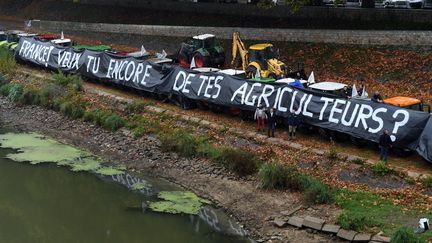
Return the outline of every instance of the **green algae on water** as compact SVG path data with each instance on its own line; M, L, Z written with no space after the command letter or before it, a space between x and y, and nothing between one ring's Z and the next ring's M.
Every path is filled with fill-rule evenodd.
M183 191L163 191L158 194L158 198L165 200L163 201L153 202L149 202L149 208L154 211L159 212L178 214L181 213L197 215L204 204L210 204L211 202L207 200L203 199L199 197L195 194L191 192Z
M86 158L81 161L67 164L71 167L71 170L75 172L82 171L94 171L100 168L101 166L101 162L97 160L89 158Z
M33 164L37 164L45 162L58 163L65 161L72 161L87 155L86 153L67 145L62 144L52 139L47 138L39 134L33 133L22 133L20 134L10 133L0 134L0 142L2 148L8 148L17 149L19 153L11 154L5 156L8 158L18 162L23 162L27 161Z
M134 183L131 187L131 189L136 190L141 190L150 188L150 185L148 183L140 182L136 182L138 183Z
M124 170L123 172L120 168L111 167L112 166L108 167L101 167L95 171L97 173L101 175L110 176L115 175L124 174Z

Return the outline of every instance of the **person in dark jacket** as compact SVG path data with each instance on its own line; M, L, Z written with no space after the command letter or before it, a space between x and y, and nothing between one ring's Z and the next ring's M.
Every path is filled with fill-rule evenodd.
M379 139L380 155L380 160L386 162L387 162L388 149L392 147L392 141L388 130L386 129Z
M296 132L297 128L300 124L300 120L297 114L295 114L294 110L291 110L288 116L287 120L288 124L289 138L296 138Z
M380 103L384 102L383 101L383 100L379 92L377 91L375 91L373 97L372 96L372 101Z
M273 108L270 108L270 109L267 115L268 131L268 136L270 137L274 137L274 133L276 124L276 115Z

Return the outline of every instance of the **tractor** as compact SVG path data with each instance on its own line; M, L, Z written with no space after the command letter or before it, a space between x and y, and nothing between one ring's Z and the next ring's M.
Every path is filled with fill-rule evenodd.
M215 67L217 68L224 65L225 59L225 53L223 48L217 41L214 35L210 34L201 34L188 39L182 43L177 53L177 59L181 66L185 68L190 68L193 59L194 60L196 68L209 67Z
M418 99L410 97L398 96L390 98L384 99L384 103L409 109L419 111L431 113L431 109L430 105L422 103L422 101Z
M24 33L23 31L19 31L13 30L15 31L10 31L6 32L6 39L2 41L0 41L0 47L6 48L10 50L10 51L14 51L18 45L20 37L33 37L37 35L37 34Z
M244 44L240 38L238 33L234 31L233 36L232 59L232 65L234 65L237 57L237 53L239 53L241 58L242 63L242 67L246 74L247 78L254 79L258 77L257 73L258 69L260 78L269 79L274 80L287 77L288 71L286 64L285 64L276 58L276 54L274 50L273 45L268 43L256 44L251 46L247 50Z
M0 31L0 42L3 41L5 41L7 38L6 32L2 31Z
M83 45L73 45L72 47L76 50L81 51L86 50L98 52L109 51L113 48L111 46L103 45L85 45L81 44Z

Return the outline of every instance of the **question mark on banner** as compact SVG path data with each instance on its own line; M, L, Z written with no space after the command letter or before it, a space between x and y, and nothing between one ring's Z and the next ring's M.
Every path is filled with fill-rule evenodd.
M409 119L409 112L405 110L398 110L393 114L393 118L396 119L400 113L401 114L404 115L404 119L401 121L395 122L394 129L393 127L392 133L393 135L390 136L393 143L396 140L396 136L395 136L397 133L399 128L407 124L407 123Z

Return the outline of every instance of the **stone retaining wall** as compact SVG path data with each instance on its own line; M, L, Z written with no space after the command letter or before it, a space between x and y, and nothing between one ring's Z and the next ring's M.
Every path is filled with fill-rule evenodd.
M181 26L136 25L116 24L94 23L71 22L51 21L36 21L32 24L34 28L56 32L65 31L77 31L125 34L125 39L129 34L149 36L191 37L189 36L205 33L212 33L216 35L221 39L232 39L232 33L237 30L243 40L263 40L276 41L299 42L329 43L342 44L382 45L421 46L432 46L432 31L384 31L362 30L324 30L302 29L272 29L250 28L226 27L203 27Z

